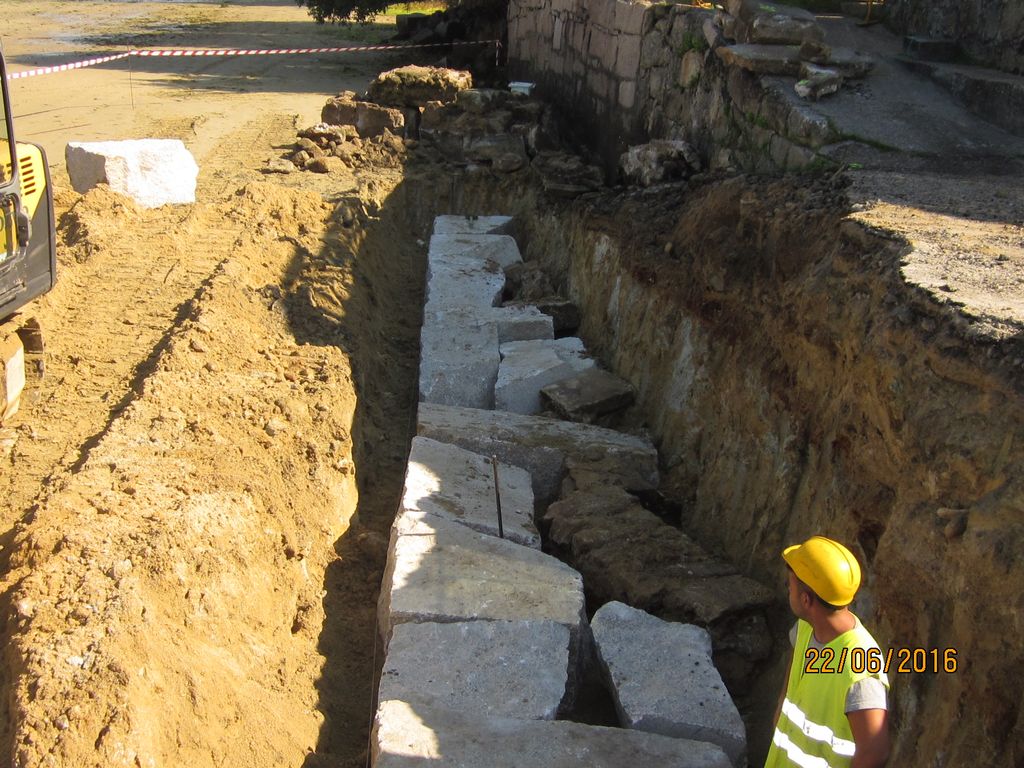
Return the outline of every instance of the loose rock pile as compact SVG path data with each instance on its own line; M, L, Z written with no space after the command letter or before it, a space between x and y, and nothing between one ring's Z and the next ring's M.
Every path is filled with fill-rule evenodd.
M371 156L376 163L391 157L397 164L422 145L431 149L441 161L466 168L470 172L487 169L504 175L529 169L538 174L545 188L553 194L570 197L599 188L604 181L601 169L585 164L579 157L561 151L561 133L552 110L541 101L506 90L473 88L470 72L434 67L407 66L379 74L363 98L350 91L329 99L321 112L321 123L299 132L299 140L288 156L271 162L266 171L289 173L297 168L324 173L355 167Z
M420 406L400 510L393 527L379 605L379 625L387 649L372 742L376 766L405 766L430 758L440 765L483 765L496 750L515 755L517 766L576 766L583 754L590 765L648 764L716 768L744 764L745 736L742 721L711 659L711 636L701 628L667 622L621 604L608 604L595 616L592 633L585 609L584 578L574 569L542 551L534 514L567 493L617 494L634 501L629 491L652 491L658 487L657 452L647 440L585 423L541 417L542 396L582 422L628 404L633 393L628 384L596 367L578 337L554 338L554 319L531 305L500 306L509 272L522 278L524 270L508 217L441 216L436 221L428 252L427 296L421 340ZM552 721L573 713L584 668L595 653L617 705L623 730ZM695 618L707 619L704 603L715 599L691 588L689 610ZM713 561L689 541L690 565Z

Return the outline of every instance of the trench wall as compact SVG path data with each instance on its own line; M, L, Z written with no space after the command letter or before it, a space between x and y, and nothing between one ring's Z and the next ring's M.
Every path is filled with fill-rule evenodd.
M597 152L609 176L614 176L619 156L627 147L657 138L684 139L696 147L711 168L733 167L750 171L797 170L815 162L820 149L839 139L827 121L807 109L789 88L777 87L744 70L726 67L713 51L718 39L711 27L714 11L688 6L614 0L510 0L508 20L509 69L512 77L536 82L540 93L569 117L569 130Z
M778 581L780 548L820 531L850 543L865 567L865 585L854 608L886 647L956 649L957 672L892 674L896 743L893 765L1018 764L1024 754L1020 685L1024 659L1016 639L1023 623L1018 584L1024 583L1024 451L1021 446L1024 407L1019 386L1020 342L970 342L971 330L900 280L898 245L870 238L854 223L770 209L779 190L747 188L752 179L736 179L695 192L651 255L647 234L622 224L637 212L618 200L605 207L578 203L556 206L521 195L518 203L527 260L541 260L583 310L582 338L613 370L633 383L662 461L663 490L685 501L684 528L767 582ZM656 208L658 200L642 200L635 206ZM782 200L800 199L795 192L782 192Z

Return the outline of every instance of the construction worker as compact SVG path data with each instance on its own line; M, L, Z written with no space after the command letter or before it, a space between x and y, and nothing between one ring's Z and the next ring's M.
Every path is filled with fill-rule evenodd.
M775 729L765 768L792 766L803 768L873 768L885 765L890 749L887 714L888 679L882 669L884 657L874 639L848 607L861 584L860 566L851 552L839 542L816 535L801 544L787 547L781 555L786 563L790 608L798 619L791 633L792 656L775 717Z

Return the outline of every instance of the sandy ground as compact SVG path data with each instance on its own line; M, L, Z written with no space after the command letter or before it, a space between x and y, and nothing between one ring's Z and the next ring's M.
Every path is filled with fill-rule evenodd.
M376 237L338 222L337 206L353 200L380 201L402 181L399 173L264 176L259 169L314 121L327 97L344 89L361 91L377 72L409 61L395 54L333 56L138 60L14 81L11 100L19 138L43 144L53 171L58 220L59 285L32 307L46 330L48 374L37 400L4 427L0 479L5 501L0 516L0 611L3 634L0 752L16 766L59 765L363 765L373 696L375 597L412 418L419 317L399 310L421 303L416 237ZM319 47L346 43L340 29L316 26L291 0L192 3L11 1L4 4L4 48L11 71L73 61L128 47ZM196 205L144 210L101 189L82 196L71 191L62 160L66 142L143 137L181 138L201 166ZM397 263L411 278L388 282Z

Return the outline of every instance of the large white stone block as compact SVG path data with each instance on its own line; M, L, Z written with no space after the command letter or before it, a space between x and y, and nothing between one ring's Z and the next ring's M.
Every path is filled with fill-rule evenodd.
M484 308L497 306L500 302L505 283L505 275L499 265L492 261L475 261L449 255L436 257L428 262L427 277L427 292L425 313L442 311L460 307L471 307Z
M120 141L69 143L66 148L66 166L73 188L81 194L101 183L107 183L112 190L131 198L142 207L153 208L168 204L195 203L196 182L199 169L192 155L179 139L141 139Z
M664 768L731 768L729 759L719 747L709 743L670 738L643 732L593 726L567 721L551 721L490 717L444 708L430 708L393 700L382 700L375 717L371 739L373 768L491 768L497 766L513 766L519 768L619 768L638 766Z
M613 693L621 724L626 727L674 737L712 742L722 747L736 766L743 766L746 749L746 735L744 723L711 659L712 644L708 632L698 626L665 621L619 602L610 602L597 611L592 622L593 639L599 662Z
M401 700L416 708L438 706L490 716L553 720L558 714L569 687L569 659L570 633L564 625L549 621L474 621L443 624L439 623L401 624L394 628L381 676L378 697L380 701Z
M500 410L523 414L535 414L540 412L542 406L540 392L542 388L570 378L596 365L594 360L586 356L582 341L577 338L571 337L553 340L518 341L502 344L500 349L502 359L499 367L494 394L495 407Z
M416 520L399 517L392 529L387 562L379 603L379 628L386 642L396 624L438 622L443 623L480 620L553 621L568 628L572 639L572 659L576 661L578 648L588 639L582 580L578 573L555 558L538 551L433 517Z
M651 441L603 428L559 420L495 411L421 403L419 407L417 433L440 441L455 444L483 455L496 455L500 460L526 469L531 474L535 499L544 505L557 498L569 464L579 467L595 466L605 481L632 490L651 490L658 487L657 453Z
M523 260L515 239L507 235L493 235L459 234L447 235L435 234L431 236L428 252L428 259L453 256L480 261L491 260L500 265L503 269Z
M425 402L487 409L493 407L493 393L499 365L499 340L497 323L482 318L474 311L458 312L426 312L421 333L421 351L419 375L419 402Z
M413 438L406 474L400 515L418 520L427 515L433 515L494 536L498 536L498 527L493 465L489 458L457 446L418 436ZM506 539L540 550L540 537L533 520L533 495L529 473L518 467L499 462L498 469L503 531Z
M468 234L512 234L513 217L507 216L477 216L443 215L436 218L434 224L434 234L443 235Z

